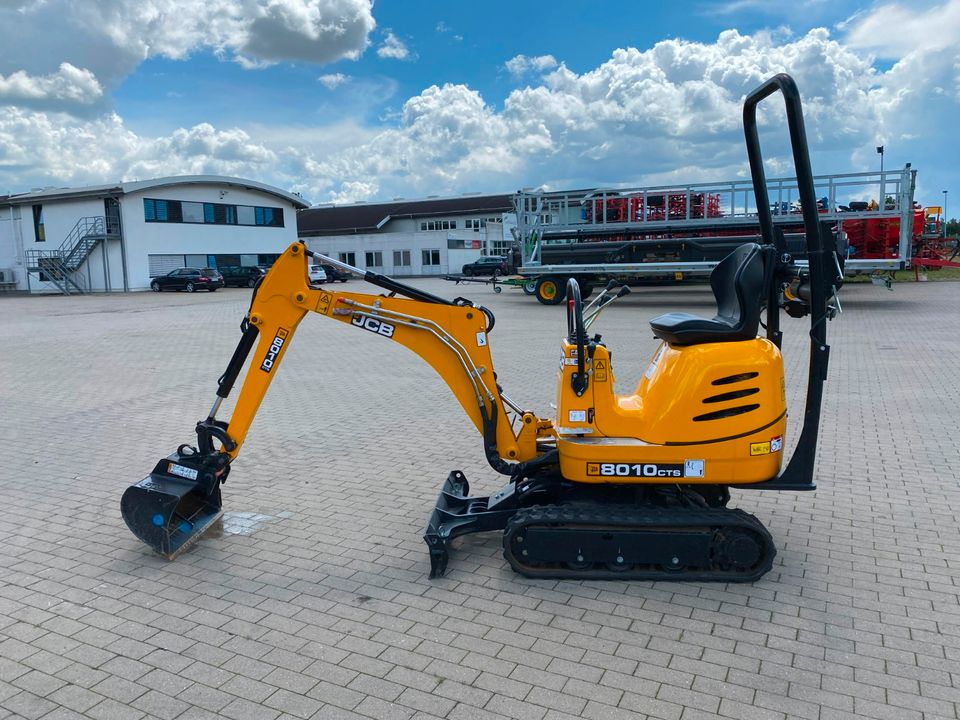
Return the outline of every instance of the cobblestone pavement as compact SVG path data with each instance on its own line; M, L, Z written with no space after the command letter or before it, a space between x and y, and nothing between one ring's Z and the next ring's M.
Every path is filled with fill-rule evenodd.
M511 574L495 536L465 537L443 579L431 581L421 533L439 487L450 470L461 468L481 494L494 490L499 480L485 464L479 437L441 381L411 353L380 338L314 317L303 322L224 490L228 523L174 563L154 556L128 532L119 515L119 495L180 443L191 442L194 422L206 414L236 340L249 291L225 290L212 295L138 294L129 296L6 298L0 301L0 602L0 718L250 718L517 720L771 718L927 720L958 717L960 702L960 449L956 438L960 394L960 283L898 285L893 293L867 284L844 289L845 315L830 325L833 363L827 388L816 494L736 492L732 504L756 514L770 529L779 548L774 569L752 585L533 581ZM436 293L468 295L491 306L499 320L491 338L499 379L514 401L548 415L564 309L539 305L519 292L425 280L420 284ZM667 309L710 312L706 287L641 289L609 309L596 327L612 349L621 393L634 385L656 345L645 322ZM802 407L806 324L786 319L788 378L794 421Z

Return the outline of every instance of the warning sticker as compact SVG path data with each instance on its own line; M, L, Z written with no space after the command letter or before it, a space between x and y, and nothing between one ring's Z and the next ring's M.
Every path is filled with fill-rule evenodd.
M771 454L771 442L766 442L750 443L750 455L753 456Z
M596 382L605 382L607 379L607 362L604 360L597 360L594 365L594 378Z
M329 314L329 310L332 299L332 296L328 293L322 292L318 300L316 311L321 314Z
M778 452L782 450L783 444L783 436L777 436L772 438L770 442L770 446L771 452Z

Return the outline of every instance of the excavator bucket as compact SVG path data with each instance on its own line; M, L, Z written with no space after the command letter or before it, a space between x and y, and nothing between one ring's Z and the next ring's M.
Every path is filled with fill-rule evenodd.
M198 540L223 514L219 481L205 482L204 474L177 462L182 458L175 454L159 462L151 474L126 490L121 499L121 514L127 525L134 534L158 553L172 560Z

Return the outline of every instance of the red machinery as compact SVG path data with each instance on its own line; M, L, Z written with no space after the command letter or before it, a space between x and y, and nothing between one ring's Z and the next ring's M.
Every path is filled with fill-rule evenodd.
M586 204L586 213L585 220L589 223L622 223L687 219L687 193L665 193L661 195L629 195L590 199ZM720 196L716 194L693 193L689 195L691 201L689 219L716 218L721 217Z

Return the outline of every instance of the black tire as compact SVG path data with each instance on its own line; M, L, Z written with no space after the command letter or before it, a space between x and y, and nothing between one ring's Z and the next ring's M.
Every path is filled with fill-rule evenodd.
M581 299L585 300L590 297L594 290L593 286L588 283L579 283L579 280L578 283L580 285Z
M152 281L150 285L151 290L155 292L161 292L162 289L160 285L157 281Z
M208 291L212 293L213 292L217 292L215 291L219 288L214 287L210 287L209 289L208 287Z
M548 276L537 280L535 288L535 296L540 303L546 305L556 305L561 303L564 299L566 292L566 288L565 283L562 278Z
M196 289L193 283L191 282L187 282L184 288L188 293L193 293Z
M465 266L462 271L462 274L469 277L473 275L473 269L468 266Z
M248 280L246 284L248 288L253 288L256 284L257 280L256 278L251 276Z
M536 294L536 280L527 280L521 285L524 294L531 296Z

